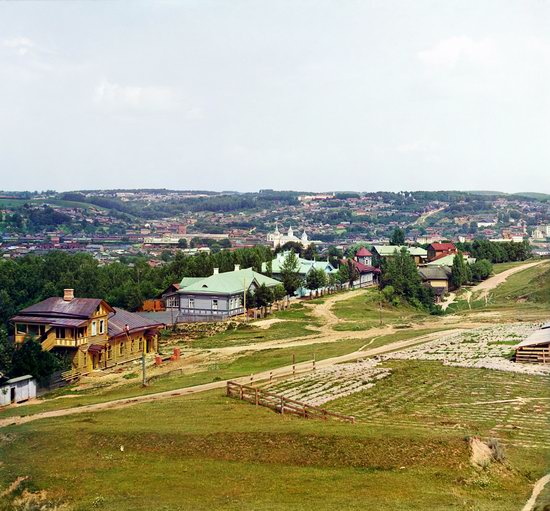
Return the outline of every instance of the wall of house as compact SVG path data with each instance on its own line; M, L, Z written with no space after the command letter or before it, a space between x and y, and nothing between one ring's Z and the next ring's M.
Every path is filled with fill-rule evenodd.
M180 295L180 313L183 315L233 315L243 313L243 308L242 306L243 298L242 294L229 295L217 295L189 294L185 293ZM213 308L213 300L217 300L217 307ZM193 307L190 307L190 300L194 300Z

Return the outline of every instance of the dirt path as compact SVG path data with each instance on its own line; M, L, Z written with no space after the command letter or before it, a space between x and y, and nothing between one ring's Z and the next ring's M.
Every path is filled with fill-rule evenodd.
M547 474L537 481L535 484L530 498L522 509L522 511L532 511L536 503L537 498L544 488L550 481L550 474Z
M145 395L82 406L33 414L25 416L18 416L0 419L0 428L12 425L18 425L37 420L51 418L123 408L134 405L179 397L224 388L229 380L224 380L196 386L182 388L153 394ZM382 354L406 348L420 343L432 341L439 336L444 336L453 331L447 331L426 335L411 339L392 343L368 350L354 352L316 362L316 368L320 368L343 362L347 362ZM254 375L254 382L269 379L271 375L275 378L293 374L293 367L290 365L269 371L265 371ZM313 368L311 361L296 364L296 373L311 372ZM231 380L243 383L250 383L250 376L235 378Z
M415 221L412 225L423 225L428 218L444 210L445 208L446 207L442 207L437 209L429 211L428 212L423 214L415 220Z
M548 262L544 260L524 264L510 269L493 276L473 287L469 290L474 294L479 293L478 299L482 299L488 296L489 292L505 282L511 276L526 269Z

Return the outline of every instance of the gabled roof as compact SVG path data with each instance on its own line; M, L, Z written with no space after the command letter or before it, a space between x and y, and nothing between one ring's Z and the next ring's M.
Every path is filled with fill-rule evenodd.
M340 262L343 264L347 264L348 261L350 261L360 274L375 273L380 273L380 269L377 268L373 266L367 265L357 261L354 259L342 259Z
M436 251L443 251L447 252L452 251L456 251L457 249L453 242L441 243L437 243L437 242L429 245L428 249L431 248Z
M193 293L216 294L235 294L242 293L254 283L258 286L264 285L268 287L273 287L281 283L277 280L267 277L248 268L244 269L216 274L203 278L198 278L186 286L185 278L181 281L179 294Z
M445 266L426 266L424 267L419 267L418 270L420 275L423 280L448 280L451 275L451 269Z
M71 327L80 326L86 319L87 321L102 303L107 311L113 311L112 307L102 300L93 298L74 298L69 301L59 297L51 297L47 299L32 305L20 311L11 321L17 322L44 323L49 323L59 326L69 326Z
M113 312L109 315L108 322L108 334L110 338L123 334L125 334L127 324L130 333L142 330L154 329L165 326L163 325L165 324L150 320L134 313L129 312L123 309L115 307Z
M514 347L516 349L527 346L532 346L544 344L550 344L550 328L543 328L536 331L529 336L523 341Z
M372 248L381 256L392 256L396 251L399 252L403 248L405 248L411 256L427 257L427 251L420 247L397 246L395 245L376 245Z
M327 261L317 261L309 260L297 257L297 260L299 265L298 272L303 275L307 275L312 268L319 270L320 269L328 273L336 272L336 269ZM280 254L271 262L271 271L276 274L280 273L288 255L288 251ZM267 264L263 262L262 267L263 272L267 269Z
M361 247L356 253L356 257L368 257L372 256L372 253L364 247Z
M88 317L92 315L102 301L101 299L89 298L77 298L67 301L60 297L51 297L32 305L20 311L20 314L31 314L35 315L50 314L57 314L65 316Z
M434 266L452 266L455 258L457 254L442 254L431 261L427 263L427 265ZM464 261L470 264L471 263L475 262L475 258L468 257L466 254L463 254Z

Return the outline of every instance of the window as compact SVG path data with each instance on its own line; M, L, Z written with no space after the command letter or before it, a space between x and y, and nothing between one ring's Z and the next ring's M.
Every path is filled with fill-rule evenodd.
M59 339L64 339L65 337L65 328L63 327L56 327L56 338Z
M134 352L135 346L135 339L132 339L131 344L131 352Z
M140 337L139 340L139 345L138 343L140 353L142 350L143 352L143 338Z
M112 348L110 344L107 347L107 358L109 361L112 357Z
M189 307L190 309L194 309L195 307L195 302L194 298L189 298Z
M122 355L124 351L124 343L121 341L119 345L119 354Z
M104 334L105 330L105 322L104 320L100 320L99 323L99 332L100 334Z
M96 336L97 334L97 325L96 321L92 321L91 328L91 334L92 336Z
M218 301L217 299L213 299L212 302L212 309L214 310L218 310Z

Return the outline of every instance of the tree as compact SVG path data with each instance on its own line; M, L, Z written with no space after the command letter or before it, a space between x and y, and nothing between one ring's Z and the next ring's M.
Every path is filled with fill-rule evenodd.
M14 351L14 347L13 343L9 340L8 336L7 331L3 326L0 326L0 377L5 376L11 373L12 365L12 360Z
M316 260L318 255L316 247L312 244L310 244L303 252L303 257L308 260Z
M182 249L186 249L188 248L188 244L187 239L183 238L182 238L178 240L178 248Z
M493 270L493 266L488 260L484 259L480 259L470 265L471 274L472 276L472 280L479 282L484 280L488 278L491 274Z
M15 377L29 374L36 378L42 384L46 384L53 372L61 368L61 363L59 359L49 351L43 351L40 343L31 338L27 338L19 348L14 351L12 359L12 366L10 376Z
M390 245L393 245L400 246L405 244L405 235L404 231L400 228L395 228L390 239Z
M279 301L283 299L286 295L286 293L285 289L283 285L280 284L272 288L273 296L273 300L275 301Z
M311 290L314 291L326 286L327 282L327 276L324 270L320 269L312 268L308 273L305 280L305 287Z
M355 281L359 278L359 274L356 268L351 259L347 259L343 261L339 268L337 277L338 281L342 284L348 283L351 288Z
M295 291L301 287L302 283L302 279L299 273L300 264L296 255L293 251L289 252L282 265L281 270L281 274L283 285L288 295L294 295Z
M272 289L267 287L265 284L261 284L254 292L255 298L255 303L256 307L266 307L270 306L273 302L273 293Z
M465 263L463 254L460 251L453 259L453 263L451 271L451 282L454 288L459 289L463 285L467 283L471 280L471 272L468 265Z

